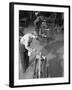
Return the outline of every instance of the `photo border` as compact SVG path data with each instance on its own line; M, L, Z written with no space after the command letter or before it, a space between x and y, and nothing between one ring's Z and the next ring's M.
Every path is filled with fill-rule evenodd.
M26 87L37 86L41 86L54 85L59 85L66 84L70 84L70 6L68 5L59 5L45 4L31 3L26 3L14 2L10 2L9 5L9 86L12 87ZM68 33L69 37L69 47L68 47L69 49L68 54L69 52L69 73L68 82L58 83L52 83L48 84L50 83L47 84L43 83L45 84L41 84L27 85L19 85L15 86L17 85L14 86L14 5L28 5L39 6L43 6L47 7L45 6L49 7L47 6L52 7L59 7L68 8L69 10L69 18L68 16L69 20L68 18L69 22L69 29Z

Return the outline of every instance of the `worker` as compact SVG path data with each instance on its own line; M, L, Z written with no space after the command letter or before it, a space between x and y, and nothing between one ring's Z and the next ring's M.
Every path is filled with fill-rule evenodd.
M26 34L21 38L20 43L20 54L22 67L24 72L25 72L27 68L29 65L29 56L31 56L32 52L36 50L32 48L31 49L30 44L31 44L33 39L37 38L36 34L34 33L28 33Z
M35 30L38 36L39 36L39 30L43 20L44 20L44 19L43 15L40 15L40 12L35 12L36 19L34 21Z
M41 71L44 75L44 71L42 70L42 66L43 68L44 69L45 64L44 66L43 66L42 65L44 61L45 59L46 61L46 56L43 56L40 51L36 56L35 59L35 65L34 70L34 74L33 78L40 78L42 76L41 73Z

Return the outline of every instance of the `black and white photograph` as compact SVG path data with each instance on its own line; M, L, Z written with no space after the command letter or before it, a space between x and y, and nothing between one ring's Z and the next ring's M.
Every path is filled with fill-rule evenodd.
M69 83L69 63L70 65L69 56L69 19L69 7L67 6L56 6L56 8L53 4L53 6L41 5L41 7L38 3L38 5L22 4L23 5L16 3L18 4L11 4L15 7L13 7L14 12L13 10L14 15L13 19L14 25L13 24L14 30L14 58L13 62L14 66L13 78L14 86L26 85L36 85L50 84L64 83Z
M19 79L26 79L43 78L48 78L59 77L63 77L64 75L64 57L63 59L64 55L64 13L50 12L31 11L19 11L19 42L20 40L19 45L20 46L19 49Z

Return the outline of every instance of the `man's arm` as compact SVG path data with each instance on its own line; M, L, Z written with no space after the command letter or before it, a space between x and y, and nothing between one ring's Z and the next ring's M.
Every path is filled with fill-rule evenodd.
M38 16L34 22L35 27L38 21L39 21L39 17Z
M32 52L32 48L30 48L30 45L29 47L27 40L25 43L25 47L28 51Z

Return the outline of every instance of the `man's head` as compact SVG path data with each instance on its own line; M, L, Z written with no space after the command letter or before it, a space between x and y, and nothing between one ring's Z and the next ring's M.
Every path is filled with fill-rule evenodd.
M38 16L40 12L38 11L36 11L35 14L35 16Z
M32 33L32 37L34 38L38 38L37 34L34 30Z

